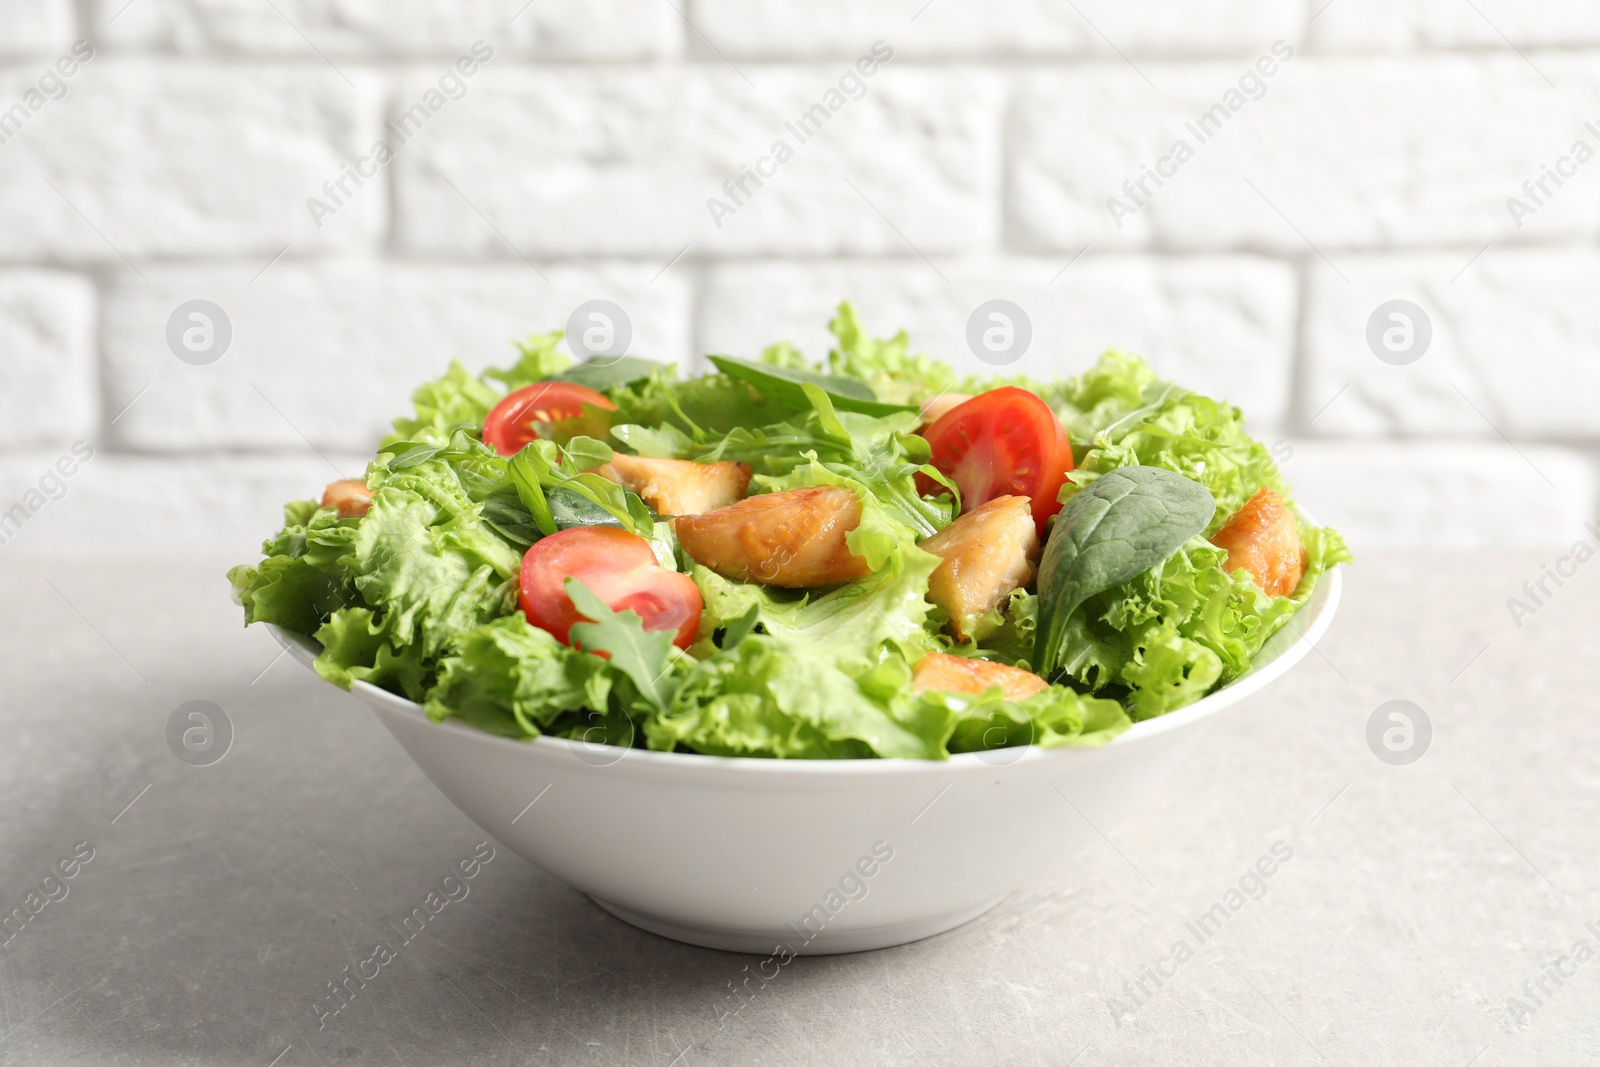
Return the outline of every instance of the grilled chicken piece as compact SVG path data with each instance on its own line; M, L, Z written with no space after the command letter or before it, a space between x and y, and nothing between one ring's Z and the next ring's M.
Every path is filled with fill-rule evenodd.
M1209 539L1228 553L1224 568L1230 574L1241 568L1247 570L1261 589L1272 596L1288 596L1296 590L1304 573L1306 556L1299 537L1297 521L1278 495L1270 489L1262 488Z
M1014 495L998 497L963 515L918 546L942 557L944 561L930 577L928 598L949 614L948 630L961 641L986 636L978 631L980 619L1001 605L1012 591L1032 581L1040 546L1029 498Z
M913 671L913 690L919 692L928 690L980 694L991 686L999 685L1006 700L1020 701L1049 687L1047 683L1037 675L1022 669L995 662L961 657L943 653L930 653L917 663Z
M616 453L608 463L596 469L598 473L624 486L637 494L658 514L671 516L696 515L715 510L736 502L743 497L751 476L750 468L746 464L722 461L705 464L666 458L650 458Z
M972 399L971 395L960 393L951 392L938 394L923 401L920 407L922 426L928 426L934 423L943 415L965 401Z
M319 506L336 508L341 518L358 518L364 516L369 509L372 493L364 481L356 479L341 479L327 484Z
M683 516L673 522L680 544L692 558L727 578L786 588L815 588L832 586L864 577L871 571L865 560L851 553L845 536L860 523L862 510L854 491L841 487L809 487L753 496L732 505L705 514Z

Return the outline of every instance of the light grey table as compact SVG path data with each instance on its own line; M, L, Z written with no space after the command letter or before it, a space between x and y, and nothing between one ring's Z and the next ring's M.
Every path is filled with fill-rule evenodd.
M1597 692L1600 566L1585 567L1518 628L1504 603L1554 555L1364 558L1350 572L1345 605L1319 650L1276 687L1222 716L1185 765L1125 823L965 928L915 945L861 955L797 960L750 1000L732 993L753 959L680 945L631 929L503 848L454 902L322 1030L314 1007L340 977L484 837L429 784L366 710L283 657L267 633L242 630L217 562L162 565L0 560L5 623L0 750L0 912L56 895L0 949L0 1063L433 1064L998 1063L1569 1064L1600 1061L1600 960L1572 956L1575 941L1600 949L1600 697ZM229 755L209 768L180 763L164 739L171 712L193 698L216 702L236 729ZM1389 699L1414 700L1433 724L1427 755L1408 767L1381 763L1365 741L1369 716ZM1251 895L1201 942L1194 925L1243 881ZM1293 855L1259 883L1248 873L1275 845ZM76 877L44 883L63 858ZM73 868L79 841L94 858Z

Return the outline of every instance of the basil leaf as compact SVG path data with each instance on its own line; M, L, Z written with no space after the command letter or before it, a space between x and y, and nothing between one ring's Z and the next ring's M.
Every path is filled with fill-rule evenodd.
M602 356L583 361L545 380L570 382L582 385L600 392L646 378L658 371L667 369L667 364L632 356L612 357Z
M1066 657L1064 638L1070 615L1092 596L1124 583L1166 560L1191 538L1204 530L1215 513L1215 500L1203 485L1163 468L1132 466L1111 470L1072 497L1057 516L1041 560L1038 582L1040 611L1034 660L1039 673L1047 678Z
M827 394L836 409L878 416L916 409L910 406L882 403L869 385L858 378L828 375L766 364L753 363L725 356L711 355L709 359L722 373L747 383L769 400L797 411L805 411L812 407L803 387L807 385L818 387Z

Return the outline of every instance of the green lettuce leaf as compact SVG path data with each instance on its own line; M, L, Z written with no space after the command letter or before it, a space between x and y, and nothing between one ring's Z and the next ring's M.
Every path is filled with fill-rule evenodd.
M667 713L647 720L643 728L650 748L669 750L679 746L707 754L799 758L862 758L876 756L941 759L951 723L945 714L897 716L891 705L869 696L851 676L832 663L804 656L788 641L753 633L731 649L701 661L684 679Z
M609 703L611 676L603 659L567 648L546 631L530 626L519 611L464 632L455 639L448 654L440 661L438 681L428 693L425 708L435 722L456 716L485 731L502 736L524 738L550 732L559 719L577 709L606 709Z
M855 309L847 300L840 304L829 328L836 338L836 345L827 358L832 374L853 376L866 382L881 401L899 404L915 404L944 392L957 391L958 377L950 365L923 355L909 354L909 338L903 329L887 340L872 339L860 324Z
M708 635L757 609L759 628L804 658L836 663L848 671L860 671L877 662L886 646L912 661L940 648L939 640L926 626L931 607L925 598L929 576L941 560L904 540L888 550L880 568L864 580L849 583L815 596L729 580L696 563L690 573L703 593L702 633Z

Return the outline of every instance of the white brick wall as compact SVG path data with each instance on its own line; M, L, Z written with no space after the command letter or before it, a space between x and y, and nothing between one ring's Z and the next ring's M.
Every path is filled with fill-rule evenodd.
M369 72L351 70L353 85L321 63L246 68L208 60L193 63L112 57L102 48L66 82L66 96L45 104L3 148L6 166L0 168L0 245L8 256L86 264L204 256L270 257L291 241L303 251L367 247L381 241L387 205L381 187L368 187L333 222L316 229L303 202L376 138L382 79ZM0 76L0 101L22 100L52 56Z
M1181 55L1233 54L1279 37L1296 40L1305 20L1305 6L1295 0L1145 0L1136 6L1115 0L1079 0L1075 5L1053 0L995 0L982 4L889 0L823 0L801 4L783 0L703 0L693 6L696 26L730 55L768 59L850 55L874 39L883 38L917 57L975 57L998 60L1014 56L1084 57L1173 53Z
M519 11L523 0L342 0L335 4L310 0L278 0L271 5L249 0L163 0L159 3L131 5L112 23L109 19L126 5L128 0L93 0L96 27L104 27L102 40L119 49L176 52L197 55L228 53L316 59L319 53L361 62L379 58L435 55L449 58L478 39L491 40L518 56L543 58L644 59L675 57L682 52L683 23L669 5L643 0L542 0Z
M0 36L0 56L23 56L70 45L74 26L74 18L71 0L0 0L0 25L6 29Z
M1026 371L1075 370L1110 345L1142 351L1165 373L1245 406L1258 432L1292 450L1285 469L1317 513L1346 527L1357 547L1566 544L1594 505L1600 430L1600 158L1572 166L1576 140L1600 153L1600 12L1579 0L1195 0L960 3L948 0L285 0L0 0L0 513L22 501L30 519L0 552L250 553L286 496L310 494L335 471L349 473L415 384L458 354L474 367L507 356L507 338L562 325L578 302L605 296L631 313L637 352L685 362L789 337L820 356L833 305L852 297L873 329L908 328L921 348L971 366L963 325L976 303L1001 296L1025 307L1035 328ZM209 367L182 363L166 348L165 325L178 304L198 297L223 306L235 333L229 353ZM1405 366L1381 361L1366 341L1374 310L1395 298L1419 304L1433 333L1427 353ZM55 500L46 472L81 439L96 448ZM327 191L386 138L396 158L334 196ZM421 102L427 119L404 144L383 126ZM467 78L448 73L477 41L494 50ZM1513 195L1536 207L1518 226L1505 203ZM1187 125L1220 105L1204 143ZM847 73L881 41L870 78ZM789 128L817 105L820 130ZM723 188L759 165L764 183ZM309 197L339 209L315 219Z
M756 69L753 86L724 64L616 70L488 68L436 130L430 126L397 160L398 237L404 246L423 254L673 256L691 242L705 255L905 253L908 242L930 253L995 248L999 240L1001 83L990 71L896 68L894 60L861 83L866 87L805 141L787 128L831 91L850 63ZM763 184L736 200L722 189L724 180L770 155L780 139L795 153ZM428 84L427 75L402 83L401 98L412 101ZM706 202L715 196L735 212L714 221Z
M1467 245L1475 249L1488 242L1590 239L1600 232L1600 199L1574 186L1517 229L1504 202L1583 135L1585 120L1600 122L1600 55L1540 55L1536 61L1557 87L1517 55L1331 59L1299 53L1262 78L1250 62L1268 51L1264 43L1247 61L1159 67L1154 86L1128 67L1046 72L1026 80L1018 97L1010 207L1013 230L1036 246L1075 251L1083 245L1198 249L1265 248L1285 255L1326 254L1337 266L1344 249ZM1195 153L1163 185L1137 200L1121 186L1159 163L1180 139ZM1236 99L1241 105L1202 127L1200 116L1218 106L1248 72L1257 76ZM1138 211L1114 221L1106 203L1114 195Z
M0 381L0 447L24 447L41 443L64 444L93 433L98 391L94 346L96 319L92 284L81 276L41 270L0 270Z
M1520 49L1600 45L1600 9L1582 2L1517 2L1513 0L1475 0L1474 5L1445 0L1343 0L1314 23L1313 41L1330 51L1472 48L1504 49L1508 39Z
M116 409L139 395L113 428L113 446L139 451L202 452L233 448L287 449L307 446L359 452L375 443L421 381L440 373L453 355L475 370L515 359L510 340L530 333L530 323L559 329L575 306L589 299L609 299L628 309L635 326L632 351L685 362L691 349L686 282L670 274L650 283L658 267L633 264L577 268L545 264L541 272L517 262L489 267L402 264L368 260L336 260L310 264L279 262L253 283L254 264L240 271L225 264L146 270L149 282L123 271L108 286L104 315L106 391ZM220 362L191 367L174 359L163 340L169 310L195 298L210 299L228 312L235 340Z

